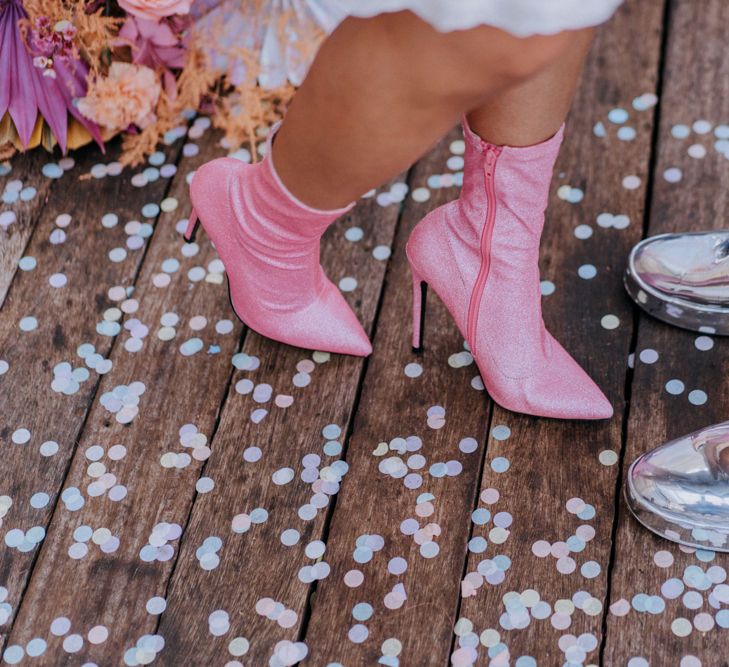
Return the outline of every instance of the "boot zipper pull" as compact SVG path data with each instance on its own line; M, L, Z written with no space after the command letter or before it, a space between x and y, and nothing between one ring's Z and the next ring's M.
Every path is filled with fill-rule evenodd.
M491 177L496 160L498 156L499 152L498 148L489 145L486 150L486 171L488 176Z

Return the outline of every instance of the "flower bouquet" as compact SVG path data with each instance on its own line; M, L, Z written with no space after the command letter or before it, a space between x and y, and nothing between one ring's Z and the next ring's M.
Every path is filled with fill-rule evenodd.
M222 129L230 146L255 141L260 128L280 117L295 88L303 78L321 37L342 18L319 0L0 0L0 158L39 146L52 151L56 145L64 152L95 141L103 151L106 140L123 133L121 162L136 165L152 152L165 133L184 122L191 110L210 114L214 125Z

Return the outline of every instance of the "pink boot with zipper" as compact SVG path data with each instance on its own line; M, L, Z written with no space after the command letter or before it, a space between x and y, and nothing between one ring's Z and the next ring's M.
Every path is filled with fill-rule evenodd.
M186 240L191 241L198 224L202 224L223 262L228 279L231 303L240 320L255 331L269 338L302 348L361 356L371 354L371 344L361 325L339 290L325 275L319 261L320 238L328 226L352 208L353 204L341 209L325 211L314 209L297 200L284 186L274 168L270 150L276 127L269 134L267 156L259 163L250 165L231 158L221 158L210 161L196 170L190 186L193 209L185 235Z
M413 276L414 300L413 347L421 346L423 284L433 287L454 318L475 359L488 392L497 403L512 411L547 417L570 419L605 419L613 416L612 406L594 382L546 329L542 318L540 280L538 264L540 240L553 168L562 139L563 128L552 138L538 145L522 148L491 145L479 137L463 122L466 147L463 187L459 198L433 211L416 226L407 244L407 253Z

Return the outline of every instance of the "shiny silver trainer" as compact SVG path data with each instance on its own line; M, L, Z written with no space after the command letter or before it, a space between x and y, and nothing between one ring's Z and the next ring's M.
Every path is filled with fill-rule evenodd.
M631 251L624 280L627 291L636 303L647 312L659 319L679 327L710 334L729 335L729 230L658 235L641 241Z
M694 432L667 443L641 456L630 466L625 486L625 496L630 510L640 523L658 535L674 542L702 549L729 552L729 421Z

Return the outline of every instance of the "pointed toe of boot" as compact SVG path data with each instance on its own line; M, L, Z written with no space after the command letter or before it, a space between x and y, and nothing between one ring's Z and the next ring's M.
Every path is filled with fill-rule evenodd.
M560 385L560 393L553 407L553 412L550 416L563 419L598 420L610 419L613 415L613 407L607 398L595 383L586 374L578 381L570 384L570 389L566 390L564 384Z
M552 338L553 350L550 360L526 378L517 379L509 378L502 374L495 374L492 367L484 379L489 393L497 403L508 410L537 416L560 419L589 420L610 419L613 414L612 405L597 385L579 365L556 341Z
M558 343L558 348L548 372L549 378L542 389L532 395L543 398L543 416L565 419L596 420L608 419L613 416L613 408L610 402L594 381L582 368Z
M273 340L304 349L356 356L368 356L372 351L372 345L360 322L337 287L328 280L326 285L315 300L305 307L299 310L276 313L264 308L251 308L249 303L243 319L254 331ZM234 298L233 302L237 312L244 310L244 304Z
M320 326L314 327L312 331L314 345L313 348L362 357L370 355L372 351L372 346L370 340L358 319L338 289L332 284L325 297L321 298L313 307L312 320L320 322Z

